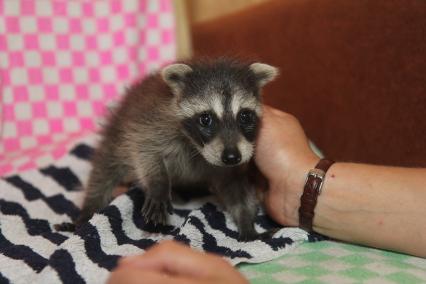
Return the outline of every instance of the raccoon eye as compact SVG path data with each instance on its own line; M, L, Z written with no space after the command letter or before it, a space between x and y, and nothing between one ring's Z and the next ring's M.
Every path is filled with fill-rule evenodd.
M211 126L211 125L213 121L212 115L209 113L204 113L200 115L199 120L199 124L204 127L208 127Z
M245 125L251 124L254 122L255 118L255 114L250 110L241 110L238 115L238 119L240 124Z

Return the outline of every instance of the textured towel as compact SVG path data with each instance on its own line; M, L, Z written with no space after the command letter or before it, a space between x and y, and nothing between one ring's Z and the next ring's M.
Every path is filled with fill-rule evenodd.
M48 167L37 170L33 170L0 179L0 282L27 283L29 279L38 283L55 283L59 282L76 283L103 283L107 278L110 272L115 266L120 256L141 253L160 240L173 239L186 243L199 250L214 252L222 255L233 264L244 262L256 263L273 259L286 253L291 248L304 241L313 241L321 239L318 235L310 235L298 228L284 228L277 232L272 239L247 242L238 241L236 227L227 213L222 211L214 197L210 196L188 199L176 196L173 201L174 210L168 226L155 227L146 223L140 212L143 202L143 194L141 190L134 188L116 198L112 203L74 233L58 232L53 229L54 224L71 221L77 218L84 194L78 187L87 179L91 167L89 160L98 136L90 135L76 141L69 154ZM255 228L260 232L278 226L260 211Z

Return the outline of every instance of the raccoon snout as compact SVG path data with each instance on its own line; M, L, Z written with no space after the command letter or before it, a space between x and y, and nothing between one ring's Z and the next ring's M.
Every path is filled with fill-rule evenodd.
M225 148L223 152L221 157L222 161L225 165L234 165L238 164L241 160L241 155L240 151L236 148Z

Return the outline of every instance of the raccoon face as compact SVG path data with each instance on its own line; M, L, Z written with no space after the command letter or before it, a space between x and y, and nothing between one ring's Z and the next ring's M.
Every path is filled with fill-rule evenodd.
M246 65L233 61L217 61L210 63L201 63L188 65L184 64L173 64L164 68L162 72L163 79L169 86L176 99L178 115L182 123L182 132L186 135L206 161L215 166L236 166L249 161L253 155L255 141L262 110L260 88L277 75L277 69L269 65L258 63Z
M236 115L226 113L221 117L213 110L207 110L196 114L182 121L184 131L194 143L196 147L203 157L210 163L217 166L234 166L249 161L252 156L254 148L254 143L257 132L257 127L259 118L254 109L250 108L241 108Z

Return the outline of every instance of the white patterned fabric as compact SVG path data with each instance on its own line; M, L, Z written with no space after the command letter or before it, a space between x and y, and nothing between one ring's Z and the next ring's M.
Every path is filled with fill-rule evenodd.
M1 178L0 185L0 283L28 283L29 279L37 283L103 283L121 256L141 253L160 240L175 239L199 250L218 253L234 264L245 262L255 263L267 261L285 254L292 248L305 241L315 241L320 239L318 235L308 235L305 231L295 228L283 228L270 239L245 242L238 240L238 233L235 225L228 214L222 211L214 198L210 196L194 199L173 198L174 211L169 220L169 225L156 227L144 221L141 212L143 201L143 192L135 187L127 193L119 196L107 207L95 215L85 224L74 233L59 232L54 230L54 225L75 220L78 215L84 192L79 190L81 184L86 182L91 166L89 161L97 136L90 135L74 142L74 146L68 155L43 168ZM259 232L278 227L272 220L260 213L256 222L256 228Z

